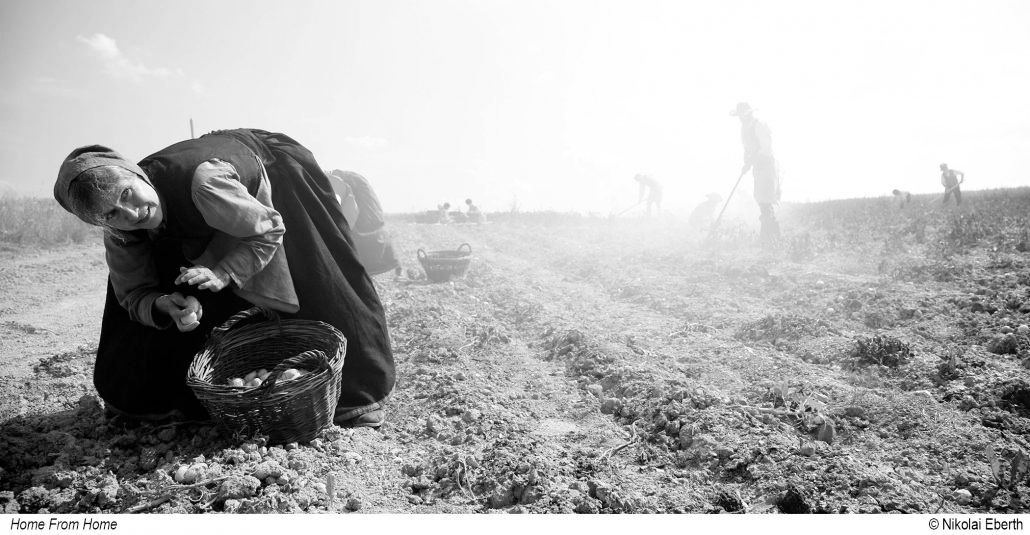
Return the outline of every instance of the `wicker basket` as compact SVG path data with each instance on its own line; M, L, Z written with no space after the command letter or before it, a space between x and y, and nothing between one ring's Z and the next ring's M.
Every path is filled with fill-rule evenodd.
M238 313L213 330L204 347L194 358L187 374L187 383L214 419L233 432L266 434L273 444L310 441L325 427L331 424L340 393L341 376L346 350L346 340L336 328L323 322L307 320L279 319L275 313L258 308L251 308ZM259 387L234 387L227 384L229 378L241 377L260 368L271 370L266 379ZM278 384L279 374L291 368L309 372L298 378Z
M463 243L454 251L432 251L428 253L421 249L417 250L417 256L426 274L428 280L434 282L444 282L464 276L469 266L471 259L471 246L467 243Z

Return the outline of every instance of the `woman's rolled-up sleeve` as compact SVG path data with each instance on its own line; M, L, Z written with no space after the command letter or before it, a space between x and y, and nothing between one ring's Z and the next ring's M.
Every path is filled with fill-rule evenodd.
M153 304L161 294L158 288L158 279L152 256L152 243L144 232L132 232L119 235L105 234L104 241L107 263L109 268L112 287L120 305L128 312L130 319L139 323L160 329L167 329L172 325L171 318L165 318L159 323L153 314Z
M236 169L229 162L214 159L200 165L195 171L192 186L193 201L207 224L213 228L237 239L239 243L224 255L213 268L219 268L227 272L237 287L241 287L254 275L267 265L281 244L285 229L281 216L275 209L262 203L247 191L246 187L240 182Z

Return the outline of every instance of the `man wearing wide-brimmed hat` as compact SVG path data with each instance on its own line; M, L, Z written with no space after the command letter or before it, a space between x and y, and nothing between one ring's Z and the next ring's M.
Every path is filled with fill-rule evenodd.
M754 179L754 197L760 208L761 237L763 244L772 244L779 240L780 234L778 223L775 218L774 207L780 200L780 182L771 146L771 135L768 126L754 117L754 111L748 103L740 102L729 114L740 118L742 140L744 148L744 164L741 175L751 169Z

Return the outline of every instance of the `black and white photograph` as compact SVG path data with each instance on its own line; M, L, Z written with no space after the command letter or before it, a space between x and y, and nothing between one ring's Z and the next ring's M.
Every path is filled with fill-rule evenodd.
M1030 4L1022 1L608 0L0 0L0 524L9 531L168 532L386 528L477 532L500 529L499 514L529 515L518 530L641 531L1024 531L1030 503ZM633 515L635 523L588 520L604 514Z

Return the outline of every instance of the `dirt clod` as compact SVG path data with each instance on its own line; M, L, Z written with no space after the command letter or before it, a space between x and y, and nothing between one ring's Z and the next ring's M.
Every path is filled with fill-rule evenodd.
M728 512L738 512L744 510L744 504L740 496L739 491L724 489L720 489L713 501L714 504L719 507Z
M242 476L231 476L225 480L219 485L218 492L218 497L222 500L232 499L236 500L253 497L261 485L261 481L253 476L247 475Z
M1017 353L1019 348L1019 341L1016 335L1012 334L1000 334L992 337L988 342L986 346L987 350L995 354L1004 355Z
M812 507L806 494L801 488L791 485L778 500L776 504L780 512L787 514L808 514L812 512Z

